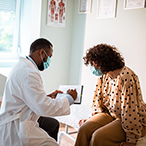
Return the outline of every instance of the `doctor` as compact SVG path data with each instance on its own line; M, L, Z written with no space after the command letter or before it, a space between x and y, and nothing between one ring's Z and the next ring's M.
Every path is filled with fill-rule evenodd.
M41 38L36 40L31 44L30 49L30 55L25 58L20 57L19 61L13 68L8 76L6 84L4 93L3 100L0 112L0 131L1 135L0 138L1 146L58 146L55 140L48 135L44 130L40 128L37 121L40 116L50 117L51 116L55 116L66 115L70 113L70 105L73 104L77 96L76 90L67 90L67 96L60 98L54 99L59 91L56 91L48 95L46 93L44 89L42 79L38 70L42 71L48 68L50 64L53 51L53 47L51 43L45 39Z

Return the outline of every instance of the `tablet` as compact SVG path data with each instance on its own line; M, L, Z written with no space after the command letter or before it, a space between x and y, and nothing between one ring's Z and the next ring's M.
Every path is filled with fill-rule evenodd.
M74 100L74 104L81 104L83 91L83 85L60 85L59 88L59 90L63 91L63 93L64 95L60 94L62 93L58 93L56 98L60 97L61 96L65 96L65 94L66 94L68 89L76 89L77 93L77 97L75 101Z

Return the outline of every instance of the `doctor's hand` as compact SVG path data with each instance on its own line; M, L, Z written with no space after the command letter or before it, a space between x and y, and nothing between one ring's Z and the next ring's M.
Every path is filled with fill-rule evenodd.
M68 91L67 89L67 94L71 95L74 100L77 98L77 94L76 89L72 90L74 89L69 89Z
M55 96L59 93L64 93L60 90L56 90L50 94L46 95L48 96L52 98L53 99L57 97Z

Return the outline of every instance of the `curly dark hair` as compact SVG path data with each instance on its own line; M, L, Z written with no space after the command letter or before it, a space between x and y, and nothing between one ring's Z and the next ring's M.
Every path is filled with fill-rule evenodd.
M86 56L82 58L84 59L84 64L87 65L90 63L92 65L93 65L92 61L93 62L99 66L100 66L100 68L103 73L106 73L110 71L114 71L114 70L122 68L125 64L124 59L122 56L118 51L116 47L105 44L98 44L98 45L93 47L93 48L88 49L86 52Z

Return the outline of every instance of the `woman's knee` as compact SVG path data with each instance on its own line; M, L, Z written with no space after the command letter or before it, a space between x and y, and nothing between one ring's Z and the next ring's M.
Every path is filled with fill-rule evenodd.
M125 133L121 127L121 125L120 120L116 120L100 128L93 133L91 139L91 146L106 145L107 145L107 142L109 146L110 145L114 146L119 144L119 142L125 141ZM114 132L113 130L114 127Z
M99 130L96 130L92 135L90 142L90 146L106 146L107 143L106 140L107 142L106 135Z
M79 128L78 133L79 134L80 133L81 134L85 134L88 130L88 128L85 123Z
M80 136L83 135L87 137L91 137L91 136L93 132L91 126L92 128L92 123L87 121L79 128L78 132L78 136L79 134Z
M95 143L99 143L100 140L104 140L105 134L104 136L102 132L99 131L101 130L96 130L92 135L91 141Z

